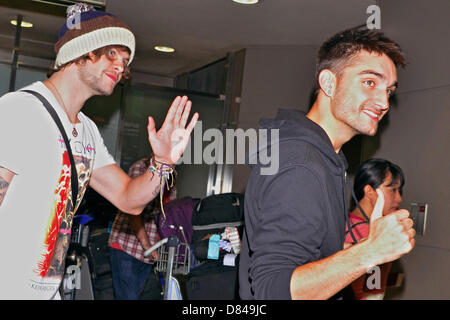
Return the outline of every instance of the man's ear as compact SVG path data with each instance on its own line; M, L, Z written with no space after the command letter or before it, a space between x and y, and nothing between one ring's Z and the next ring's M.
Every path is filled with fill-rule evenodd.
M336 76L332 71L328 69L325 69L320 72L318 79L319 85L321 90L326 96L331 97L332 97L335 91L337 80Z

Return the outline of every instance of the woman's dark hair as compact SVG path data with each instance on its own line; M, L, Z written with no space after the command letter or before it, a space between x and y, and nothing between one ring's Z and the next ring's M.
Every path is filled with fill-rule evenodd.
M387 160L383 159L376 158L372 158L365 161L359 168L355 176L354 181L353 190L358 202L364 197L364 186L369 185L374 189L378 188L384 181L388 172L392 173L392 179L395 180L399 179L400 183L399 191L402 195L402 189L405 182L405 178L402 169L397 165ZM352 199L352 210L355 206L354 198Z

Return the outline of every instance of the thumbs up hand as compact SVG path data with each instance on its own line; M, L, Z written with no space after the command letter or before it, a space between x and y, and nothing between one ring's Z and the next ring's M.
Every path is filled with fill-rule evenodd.
M403 255L411 251L414 246L414 241L415 231L412 227L414 222L409 217L409 211L402 209L396 211L385 216L382 215L384 204L384 196L381 190L377 189L378 197L370 218L370 230L367 242L369 252L369 256L372 262L371 265L377 265L398 259Z
M372 214L370 218L370 221L371 223L376 220L382 217L382 213L384 206L384 195L382 191L378 189L376 191L378 195L378 197L372 212Z

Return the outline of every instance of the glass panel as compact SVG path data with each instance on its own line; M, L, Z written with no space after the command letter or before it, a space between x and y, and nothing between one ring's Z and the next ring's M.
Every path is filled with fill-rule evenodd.
M11 69L10 66L2 64L0 64L0 97L9 91L9 86Z
M197 158L201 158L205 145L211 143L202 141L203 132L210 128L220 128L223 111L223 101L218 100L218 96L205 95L181 91L176 89L140 86L135 86L127 89L125 101L125 106L122 125L121 142L122 146L121 155L121 166L126 171L133 162L148 155L151 149L148 140L147 123L149 115L154 117L157 130L161 127L168 110L174 98L178 95L187 95L192 102L191 117L194 112L199 112L201 123L197 124L197 130L198 134L195 139L192 135L191 140L201 141L202 149L197 151L198 145L194 147L192 142L188 145L192 156L176 167L178 175L177 188L177 197L189 196L200 198L206 196L209 171L210 166L201 161L194 162L194 152Z
M20 67L17 71L16 77L15 90L18 90L34 82L39 81L43 81L47 79L47 71L33 69L29 69L25 67Z
M34 82L38 81L42 81L47 79L47 72L42 70L31 69L24 67L20 67L17 70L16 77L15 90L18 90ZM0 64L0 96L8 92L9 92L9 87L11 72L11 67L7 65Z

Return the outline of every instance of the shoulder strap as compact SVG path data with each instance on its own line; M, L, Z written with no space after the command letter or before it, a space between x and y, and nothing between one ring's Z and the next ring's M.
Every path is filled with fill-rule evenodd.
M77 202L78 188L78 178L75 164L74 159L70 145L69 141L64 128L59 117L54 109L47 99L39 93L35 91L29 90L21 90L21 91L29 93L37 97L42 103L52 117L60 131L66 145L70 161L71 167L71 184L72 200L73 210L75 210L76 200Z
M353 228L350 222L349 213L346 208L345 213L345 219L348 231L347 232L349 232L353 241L353 244L356 244L358 242L353 232ZM345 172L344 181L344 183L346 187L350 186L350 189L352 193L352 195L354 194L353 187L353 185L349 179L347 179L347 172ZM357 201L356 200L356 196L354 199L357 205L359 206L359 202ZM348 234L346 232L345 236ZM344 239L345 242L345 237Z

